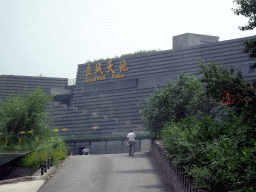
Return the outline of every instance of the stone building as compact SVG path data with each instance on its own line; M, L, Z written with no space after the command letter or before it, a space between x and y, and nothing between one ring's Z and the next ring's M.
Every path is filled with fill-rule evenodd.
M30 89L33 89L40 85L44 86L44 90L52 94L58 94L54 100L54 104L49 110L54 118L54 122L58 128L58 133L63 136L72 136L76 137L88 135L109 135L126 134L131 128L139 133L145 131L142 121L139 116L138 112L139 108L137 104L143 96L148 96L154 92L155 88L163 88L170 79L175 80L182 70L183 73L192 73L198 78L200 74L197 73L198 63L197 59L203 59L206 61L210 59L223 64L228 67L233 64L236 67L241 67L244 79L250 82L255 78L256 73L255 68L252 67L255 61L249 59L248 55L242 52L243 47L243 41L255 38L255 36L224 41L219 41L219 37L187 33L173 37L173 49L118 58L82 64L78 65L76 81L75 85L69 86L68 79L64 78L32 77L8 75L0 75L0 97L4 99L9 91L20 92L27 84Z

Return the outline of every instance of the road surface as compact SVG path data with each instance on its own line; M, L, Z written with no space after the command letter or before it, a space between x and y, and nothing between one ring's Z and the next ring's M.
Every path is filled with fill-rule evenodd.
M160 173L159 173L154 165L154 161L149 152L140 152L131 157L127 153L115 154L72 156L68 158L65 162L52 177L45 182L38 192L158 192L162 191L165 192L170 191L164 183Z

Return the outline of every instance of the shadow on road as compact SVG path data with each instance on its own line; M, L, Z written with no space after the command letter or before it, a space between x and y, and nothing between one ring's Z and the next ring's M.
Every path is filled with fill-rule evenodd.
M124 174L122 173L129 174L143 173L148 174L154 174L158 177L160 181L158 185L154 185L142 186L146 189L145 190L154 188L164 192L173 192L173 189L171 185L165 181L164 175L163 174L160 170L160 168L157 163L153 156L152 156L150 152L137 152L139 153L135 153L134 156L129 156L129 155L121 157L122 158L145 158L149 159L150 163L152 168L151 169L141 170L142 169L136 170L117 171L115 172L118 174Z
M120 153L125 155L123 156L118 157L120 158L148 158L148 156L150 152L136 152L138 153L135 152L134 156L129 156L129 154L127 153Z
M137 173L141 173L146 174L147 173L151 174L154 173L155 170L153 169L150 169L146 170L133 170L119 171L115 171L115 173L120 174L126 173L125 174L127 173L132 174Z

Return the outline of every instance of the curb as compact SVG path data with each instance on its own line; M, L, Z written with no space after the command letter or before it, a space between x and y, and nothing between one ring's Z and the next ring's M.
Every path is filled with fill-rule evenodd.
M46 171L48 172L44 172L44 175L41 175L41 169L37 170L32 176L19 177L19 178L4 180L0 181L0 185L9 184L19 182L29 181L36 180L45 180L50 177L50 175L56 171L65 161L66 160L68 159L68 156L65 160L61 160L55 165L51 167Z

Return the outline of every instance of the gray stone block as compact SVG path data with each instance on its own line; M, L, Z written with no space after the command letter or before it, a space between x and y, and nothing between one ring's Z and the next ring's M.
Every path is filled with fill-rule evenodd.
M179 35L173 37L173 48L174 50L181 49L186 49L186 48L198 45L203 45L213 43L217 43L219 41L219 37L215 36L202 35L190 33L188 33Z

